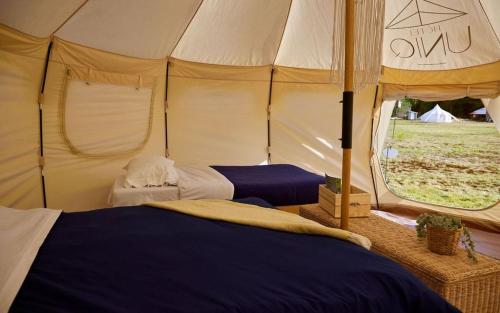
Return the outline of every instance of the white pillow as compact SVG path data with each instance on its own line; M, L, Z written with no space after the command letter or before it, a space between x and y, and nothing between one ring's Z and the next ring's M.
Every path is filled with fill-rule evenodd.
M124 187L128 188L154 186L173 185L177 185L178 176L174 166L174 161L161 156L143 156L131 159L125 168L127 172L124 182Z

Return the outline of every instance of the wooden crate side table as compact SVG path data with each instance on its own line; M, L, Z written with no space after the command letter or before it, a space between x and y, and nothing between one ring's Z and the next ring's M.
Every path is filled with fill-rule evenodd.
M425 240L417 237L415 231L404 226L375 215L371 213L370 217L360 218L351 218L349 230L367 237L372 241L372 251L390 258L410 271L432 289L462 311L468 313L500 313L500 261L478 254L478 263L474 263L469 260L465 251L461 248L455 256L445 256L432 253L427 249ZM335 218L316 204L300 206L300 215L330 227L339 227L340 219Z

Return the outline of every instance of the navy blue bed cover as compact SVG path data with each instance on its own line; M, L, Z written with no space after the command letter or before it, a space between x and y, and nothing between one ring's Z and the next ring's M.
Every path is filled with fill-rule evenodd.
M234 186L234 198L257 197L261 198L276 206L295 205L313 203L318 203L318 185L325 183L325 178L319 175L312 173L293 165L285 164L275 164L271 165L241 166L211 166L216 170L227 178Z
M249 313L338 312L360 313L373 312L389 313L394 312L459 312L396 263L348 242L321 236L295 234L199 218L171 211L145 206L136 206L72 213L62 213L40 250L9 312L149 312L194 312L198 313L229 312Z

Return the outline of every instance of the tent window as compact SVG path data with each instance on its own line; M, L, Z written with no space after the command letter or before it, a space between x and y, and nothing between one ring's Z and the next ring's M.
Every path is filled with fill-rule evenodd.
M489 115L471 114L475 112L482 112L482 103L478 100L466 98L454 101L427 102L406 98L394 106L384 145L379 157L381 169L388 188L400 197L427 203L465 209L481 209L492 205L500 200L500 136Z
M118 156L139 150L147 141L151 131L153 102L153 88L107 84L91 82L85 82L81 80L69 80L67 84L65 94L61 103L61 132L66 143L74 154L89 157L105 157Z

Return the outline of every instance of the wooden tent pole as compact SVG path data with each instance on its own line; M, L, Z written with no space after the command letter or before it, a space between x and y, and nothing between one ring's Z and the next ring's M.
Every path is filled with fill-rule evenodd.
M341 228L347 230L349 226L350 181L351 175L351 160L352 138L353 101L354 69L354 49L355 27L355 0L346 0L345 31L345 64L344 85L343 100L342 123L342 147L343 151L342 166L342 184L341 207Z

